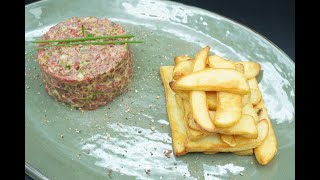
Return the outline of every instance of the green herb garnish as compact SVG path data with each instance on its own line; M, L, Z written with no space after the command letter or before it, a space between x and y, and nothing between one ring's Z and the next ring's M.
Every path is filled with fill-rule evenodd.
M143 41L106 41L102 42L74 42L59 44L54 44L41 47L38 48L45 48L57 46L64 46L81 45L97 45L114 44L125 44L129 43L127 44L134 43L143 43Z
M82 36L85 37L85 30L83 24L82 27Z
M109 36L100 36L92 37L76 38L63 39L57 40L40 40L32 41L32 43L43 43L60 42L69 42L86 41L90 40L107 39L124 38L131 38L135 36L130 34L125 34L125 35Z

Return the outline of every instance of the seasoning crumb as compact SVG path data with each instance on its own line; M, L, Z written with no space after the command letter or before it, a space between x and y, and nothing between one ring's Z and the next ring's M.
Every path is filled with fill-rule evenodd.
M149 104L149 108L150 108L154 105L151 104L150 106Z
M40 95L40 92L36 93L39 95Z
M155 131L155 127L153 125L150 129L153 131Z
M253 164L253 162L252 162L249 164Z
M165 152L164 150L164 155L168 158L170 158L170 156L172 152L172 150L166 150Z
M131 110L129 109L128 109L124 112L129 112Z
M245 174L241 173L239 174L242 176Z
M111 179L112 177L112 170L110 168L108 171L108 175Z
M136 67L139 69L140 69L140 66Z
M135 93L139 92L137 91L139 90L135 90Z
M151 122L153 123L154 121L152 118Z
M143 131L139 130L138 133L141 133Z
M160 97L161 96L157 96L156 99L159 99Z
M110 138L110 134L108 133L106 133L106 139L109 140Z
M64 138L64 135L61 134L60 137L63 138Z
M163 176L160 176L160 178L161 180Z
M26 84L26 89L29 89L31 87L27 85Z
M151 171L149 167L146 167L145 169L145 173L149 175L150 175L150 173Z

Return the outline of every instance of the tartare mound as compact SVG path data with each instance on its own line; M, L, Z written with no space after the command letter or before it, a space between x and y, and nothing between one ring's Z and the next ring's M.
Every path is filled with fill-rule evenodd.
M92 110L108 103L115 97L121 94L126 88L132 76L132 65L133 61L130 52L128 44L118 45L83 45L61 46L55 46L38 50L37 60L40 67L42 80L49 95L53 96L59 101L69 104L73 107L85 110ZM82 30L83 25L86 35L102 36L121 35L125 34L125 30L118 24L114 23L109 20L104 18L88 17L73 17L71 19L61 22L49 29L42 37L43 40L59 39L78 38L83 37Z

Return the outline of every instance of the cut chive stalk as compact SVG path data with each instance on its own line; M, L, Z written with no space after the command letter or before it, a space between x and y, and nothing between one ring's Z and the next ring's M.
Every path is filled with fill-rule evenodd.
M127 44L132 43L143 43L143 41L107 41L103 42L73 42L61 44L57 44L49 45L41 47L38 48L45 48L57 46L64 46L81 45L98 45L115 44L124 44L129 43Z
M32 41L32 43L43 43L60 42L71 42L84 41L95 40L102 39L106 39L123 38L131 38L135 36L130 34L125 34L125 35L109 36L100 36L92 37L76 38L63 39L55 40L40 40Z

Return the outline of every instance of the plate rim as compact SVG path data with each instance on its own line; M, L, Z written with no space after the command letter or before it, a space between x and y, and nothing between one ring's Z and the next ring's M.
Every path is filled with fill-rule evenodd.
M226 20L231 23L241 27L242 28L254 34L255 34L264 41L267 41L273 48L277 50L288 59L290 63L289 63L295 70L295 61L294 61L278 46L269 39L260 33L253 29L237 21L220 14L215 12L200 8L195 6L189 5L183 3L167 0L152 0L154 1L158 1L167 3L171 3L180 6L182 6L204 12L206 14L212 14L218 17L220 17ZM34 179L48 180L50 178L48 178L43 174L36 169L31 166L26 160L25 163L25 173L29 176ZM25 9L31 6L47 1L52 1L50 0L42 0L35 2L25 5Z

